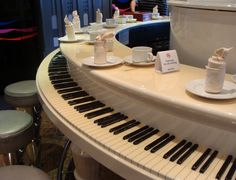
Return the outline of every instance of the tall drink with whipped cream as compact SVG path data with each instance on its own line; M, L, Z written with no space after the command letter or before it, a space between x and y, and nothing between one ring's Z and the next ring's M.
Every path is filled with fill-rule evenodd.
M225 58L226 57L228 53L232 48L218 48L214 53L208 60L208 64L206 67L205 89L206 92L211 93L219 93L222 91L225 77L225 71L226 67Z

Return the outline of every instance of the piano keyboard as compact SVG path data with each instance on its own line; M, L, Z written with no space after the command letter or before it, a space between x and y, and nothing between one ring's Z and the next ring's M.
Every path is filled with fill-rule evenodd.
M116 112L113 108L107 106L85 91L71 77L67 68L67 62L63 55L59 53L54 56L49 64L48 73L51 83L57 92L55 96L55 103L64 103L61 114L70 119L72 124L81 132L92 140L99 144L110 151L135 165L142 168L160 178L165 179L195 179L199 180L204 179L236 179L236 158L231 155L225 156L216 150L206 148L185 139L177 139L175 135L163 132L160 130L141 123L138 120L132 119L120 112Z

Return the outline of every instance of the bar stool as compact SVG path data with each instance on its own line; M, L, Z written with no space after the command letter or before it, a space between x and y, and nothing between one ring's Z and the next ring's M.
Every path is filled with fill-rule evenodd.
M49 176L41 170L37 168L31 167L33 166L15 165L10 165L12 166L7 166L0 168L0 174L1 180L50 180Z
M27 112L32 115L34 123L34 133L33 144L38 146L36 151L36 146L32 146L33 150L34 160L36 164L38 153L35 151L39 152L40 137L39 135L40 123L41 115L40 117L41 111L41 106L38 99L36 84L35 80L24 80L26 81L21 81L14 83L11 84L5 87L4 92L4 98L7 103L15 107L19 110L22 110Z
M32 141L33 135L33 118L27 113L21 111L11 110L1 110L0 113L0 154L7 154L8 156L9 164L13 164L13 153L15 153L21 148L23 148Z

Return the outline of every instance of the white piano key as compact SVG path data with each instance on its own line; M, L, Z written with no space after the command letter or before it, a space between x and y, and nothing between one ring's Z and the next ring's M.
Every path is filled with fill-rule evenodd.
M182 166L181 169L180 173L175 177L175 179L180 180L185 179L192 171L195 172L191 169L193 165L199 158L200 158L203 153L204 153L205 149L200 147L197 152L199 153L192 159L190 163L186 165L187 166L182 169ZM177 171L181 168L176 168L176 172Z
M217 174L224 163L226 158L226 156L222 156L222 158L220 158L219 162L217 164L210 174L207 178L209 180L216 179L216 174Z
M204 173L200 173L198 177L197 176L197 180L202 180L207 179L207 178L211 173L217 165L222 157L222 155L218 154L214 160L212 161L210 165Z
M195 150L184 162L180 165L175 162L175 166L167 173L165 175L166 178L169 179L174 180L179 173L186 167L187 167L191 166L194 162L192 161L196 159L195 157L199 157L199 154L202 154L197 150Z

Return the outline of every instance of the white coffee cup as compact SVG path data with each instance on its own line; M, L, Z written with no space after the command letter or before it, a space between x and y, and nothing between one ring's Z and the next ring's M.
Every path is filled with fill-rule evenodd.
M94 23L90 23L90 28L92 31L101 30L103 28L103 24Z
M109 18L111 19L106 19L106 25L111 26L113 26L117 24L117 23L116 19Z
M125 16L121 16L117 18L117 22L120 24L125 24L127 21L127 17Z
M148 62L153 60L152 48L151 47L143 46L136 46L138 47L133 47L132 50L132 58L133 62Z
M97 36L101 35L102 34L106 32L103 30L97 30L95 31L89 31L90 42L91 41L95 41Z
M132 20L133 19L133 15L125 15L127 19L128 20Z
M211 68L207 66L206 65L206 70L205 87L205 91L209 93L220 93L222 91L225 77L225 67L219 69Z

